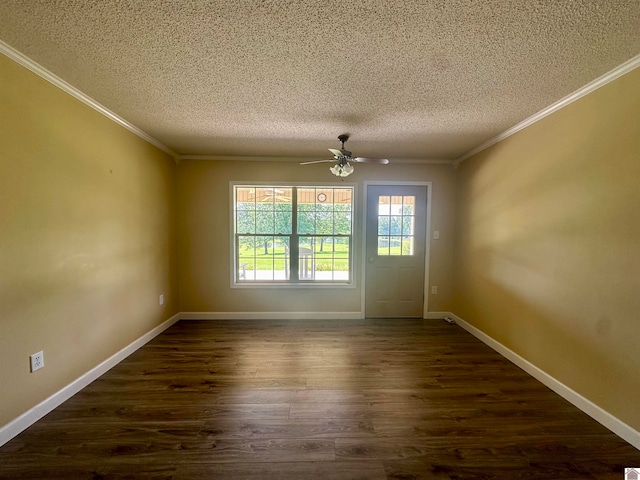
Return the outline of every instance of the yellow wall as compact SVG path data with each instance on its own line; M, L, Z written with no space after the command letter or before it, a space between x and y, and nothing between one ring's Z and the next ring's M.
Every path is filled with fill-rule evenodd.
M634 428L640 430L640 204L640 68L620 78L468 160L459 167L456 224L454 313Z
M0 57L0 427L56 392L177 312L177 260L174 230L175 164L171 158L146 142L4 56ZM45 368L34 373L29 372L29 354L44 350ZM165 294L165 306L159 307L158 295Z
M327 164L301 166L296 163L203 161L182 161L178 168L178 201L180 268L180 310L186 312L361 312L361 264L360 247L356 253L356 288L309 288L287 289L259 288L230 288L230 239L230 181L251 182L309 182L330 183L338 180L329 172ZM455 194L455 170L448 165L392 164L387 166L367 165L356 165L356 171L344 183L357 183L355 230L359 236L355 241L361 246L363 181L379 181L432 182L432 230L440 230L440 240L431 240L430 283L439 287L437 295L430 296L429 311L449 311L452 288L453 214Z
M283 162L184 161L177 167L170 157L7 58L0 56L0 407L0 427L33 407L177 312L359 312L361 307L361 256L356 254L356 288L262 289L231 289L230 284L230 182L335 182L326 165L301 166ZM446 165L394 164L386 166L360 165L346 183L358 184L357 210L362 213L363 181L433 182L431 231L440 230L440 240L431 240L430 283L439 287L438 295L430 295L429 311L451 311L636 429L640 429L640 355L640 247L640 68L462 163L457 171ZM44 349L46 368L29 374L28 355ZM354 226L361 233L363 219L358 215ZM165 294L165 306L157 305L160 293Z

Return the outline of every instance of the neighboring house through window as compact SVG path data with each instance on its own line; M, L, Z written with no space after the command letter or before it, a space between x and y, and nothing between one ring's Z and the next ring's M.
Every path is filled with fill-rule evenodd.
M275 283L319 283L348 284L352 283L353 213L354 187L270 185L234 185L233 194L235 284Z

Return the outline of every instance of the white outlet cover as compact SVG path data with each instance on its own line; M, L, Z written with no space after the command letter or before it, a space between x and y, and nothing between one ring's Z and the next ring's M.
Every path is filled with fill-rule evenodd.
M164 295L162 294L160 295L159 296L159 305L163 305L164 303Z
M44 358L43 351L41 351L31 355L30 354L30 358L31 372L34 372L44 367Z

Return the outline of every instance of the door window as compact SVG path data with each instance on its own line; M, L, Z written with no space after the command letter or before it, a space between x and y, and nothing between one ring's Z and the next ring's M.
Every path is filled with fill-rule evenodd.
M377 232L377 252L378 256L414 256L415 227L415 196L406 195L402 196L382 196L378 197Z

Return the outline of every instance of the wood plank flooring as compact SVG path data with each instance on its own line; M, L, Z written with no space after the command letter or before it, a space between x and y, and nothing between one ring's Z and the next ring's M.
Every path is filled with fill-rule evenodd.
M180 321L0 449L0 478L77 479L137 478L172 479L319 479L324 480L367 479L622 479L624 467L640 466L640 452L604 428L459 327L434 320L365 320L357 321Z

